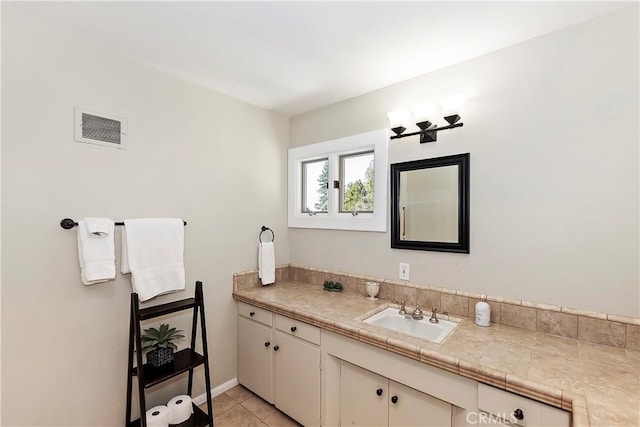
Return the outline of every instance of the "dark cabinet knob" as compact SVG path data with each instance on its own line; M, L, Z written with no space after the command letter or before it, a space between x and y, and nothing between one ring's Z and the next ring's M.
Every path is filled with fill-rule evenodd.
M379 387L376 391L377 396L381 396L383 394L383 390L380 388Z
M395 395L391 397L391 400L393 404L396 404L398 401L398 396Z
M269 347L271 343L268 341L264 343L265 347Z
M274 352L275 351L278 351L279 350L279 346L277 345L273 347Z
M255 315L255 312L253 311L248 314L252 317Z
M296 332L297 328L296 326L292 326L290 329L292 333Z
M517 419L519 420L523 420L524 418L524 414L522 410L518 408L513 412L513 416Z

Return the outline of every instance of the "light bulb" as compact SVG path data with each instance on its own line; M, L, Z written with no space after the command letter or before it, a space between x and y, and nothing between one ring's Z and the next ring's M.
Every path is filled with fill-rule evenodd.
M417 104L412 107L412 110L416 123L429 122L433 123L435 121L435 117L436 105L431 102L425 102L423 103Z
M455 95L447 98L443 99L442 103L443 111L444 116L457 115L461 115L461 111L466 99L463 95Z
M405 109L398 109L400 110L395 110L387 113L390 123L390 127L393 128L402 127L406 127L410 123L411 115L409 111Z

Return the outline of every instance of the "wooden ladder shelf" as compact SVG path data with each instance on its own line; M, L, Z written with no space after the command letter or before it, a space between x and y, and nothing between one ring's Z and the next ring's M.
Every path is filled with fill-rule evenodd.
M188 372L188 386L187 393L190 397L192 393L194 368L204 364L207 405L207 414L194 404L191 418L176 426L185 427L201 427L208 426L213 427L213 413L207 344L203 294L201 281L196 281L195 297L141 309L137 293L131 293L130 335L129 339L126 420L125 426L136 426L147 427L145 415L147 410L145 395L146 389L169 379ZM174 354L174 360L169 366L161 368L155 368L147 364L143 364L141 347L141 322L149 319L193 308L193 315L190 347L179 351ZM140 415L139 419L131 421L133 377L138 376L138 388ZM200 316L202 347L202 354L195 352L198 312ZM134 366L134 352L136 360L136 366Z

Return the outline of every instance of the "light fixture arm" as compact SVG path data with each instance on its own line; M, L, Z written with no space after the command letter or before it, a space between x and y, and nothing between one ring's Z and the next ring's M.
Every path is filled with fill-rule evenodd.
M421 135L420 142L421 143L431 142L436 141L437 133L438 131L462 127L465 123L454 123L447 126L428 128L427 129L409 133L405 134L394 135L389 138L392 139L399 139L410 136Z

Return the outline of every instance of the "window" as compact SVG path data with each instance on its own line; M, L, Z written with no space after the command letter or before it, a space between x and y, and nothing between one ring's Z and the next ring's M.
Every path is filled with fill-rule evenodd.
M289 151L289 227L337 229L386 232L387 192L387 155L388 135L386 129L291 149Z
M340 156L340 212L345 212L356 213L367 212L372 213L374 209L375 176L374 151Z
M328 173L329 163L327 158L323 159L302 162L302 198L301 213L318 212L327 212L328 204Z

